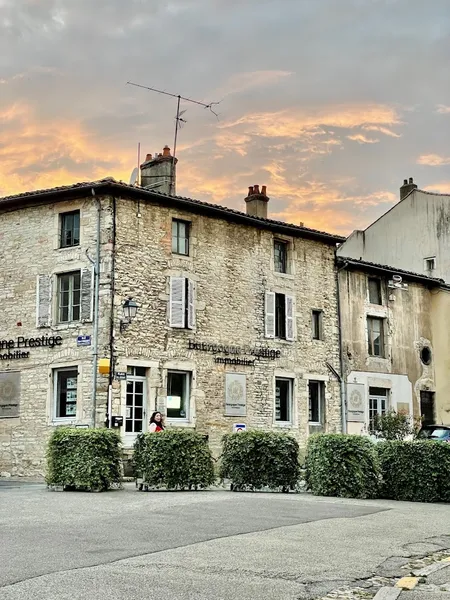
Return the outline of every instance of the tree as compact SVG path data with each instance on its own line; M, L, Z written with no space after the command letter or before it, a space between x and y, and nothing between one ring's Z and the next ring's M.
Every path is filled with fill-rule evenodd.
M412 418L408 414L391 409L384 414L376 415L373 420L372 433L378 438L391 441L394 440L404 440L406 437L417 434L421 424L421 420Z

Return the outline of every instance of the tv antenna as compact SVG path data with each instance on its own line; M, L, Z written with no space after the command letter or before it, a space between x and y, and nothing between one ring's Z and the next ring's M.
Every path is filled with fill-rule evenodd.
M172 176L170 186L170 193L172 196L175 187L175 183L174 179L176 154L177 146L178 130L182 128L187 121L182 118L187 109L180 111L180 107L181 101L187 102L201 106L208 110L218 119L218 113L212 108L221 102L214 102L206 103L199 101L193 99L154 88L128 81L127 84L177 99L177 108L175 120L175 126L172 165Z

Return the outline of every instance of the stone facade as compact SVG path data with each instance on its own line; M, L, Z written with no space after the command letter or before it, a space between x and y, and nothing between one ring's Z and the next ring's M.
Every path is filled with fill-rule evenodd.
M95 426L103 426L107 415L108 387L111 383L112 414L125 417L121 432L125 447L130 448L140 427L130 423L141 417L144 431L153 409L177 411L178 396L167 392L168 379L179 373L185 374L187 401L184 412L167 419L168 426L191 427L208 435L215 453L219 453L220 438L238 422L251 427L290 431L303 445L312 430L340 431L341 415L339 383L333 369L339 372L339 339L334 259L336 238L299 227L289 227L200 203L173 198L107 180L0 201L2 254L0 260L1 326L0 345L0 471L18 475L43 475L47 438L55 426L66 424L93 426L94 276L90 259L96 259L97 218L100 214L100 254L98 358L110 358L117 377L97 376ZM81 315L72 322L59 323L58 307L61 302L60 275L79 272ZM61 249L61 214L80 210L80 244ZM175 286L186 281L186 327L171 327L169 304L174 312ZM238 414L225 416L225 383L233 373L246 376L234 378L234 387L245 383L246 393L238 398ZM173 218L189 225L189 255L172 252ZM281 378L289 389L289 408L282 419L275 409L276 378ZM313 424L309 424L309 380L320 387L325 396ZM287 273L277 273L274 267L274 239L286 243ZM276 339L272 302L284 301L283 339ZM123 324L122 305L131 296L139 307L132 322ZM18 337L29 339L26 358L7 355L17 349ZM320 339L312 339L312 310L320 311ZM61 393L67 403L76 397L76 408L67 408L64 416L58 415ZM59 369L71 369L70 378L59 385ZM82 346L78 336L91 336L92 346ZM5 384L20 379L20 391ZM127 380L120 380L117 374L128 371ZM41 340L53 338L53 348Z

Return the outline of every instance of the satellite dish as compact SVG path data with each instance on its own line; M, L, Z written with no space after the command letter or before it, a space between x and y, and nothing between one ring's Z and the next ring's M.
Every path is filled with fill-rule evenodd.
M398 275L393 275L393 278L392 278L395 283L401 283L402 281L402 277Z
M139 171L137 167L135 167L132 172L130 178L129 184L131 185L135 185L138 183L138 179Z

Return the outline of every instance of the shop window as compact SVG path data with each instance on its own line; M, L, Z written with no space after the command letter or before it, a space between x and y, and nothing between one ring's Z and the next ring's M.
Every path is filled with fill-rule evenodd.
M191 374L189 372L175 371L169 371L167 377L167 419L178 419L189 420L190 389Z
M61 323L79 321L80 319L81 301L81 275L80 270L76 272L68 273L58 275L58 322Z
M321 381L316 381L310 380L308 384L309 400L309 422L315 424L319 424L323 425L325 421L325 383Z
M172 253L188 256L189 254L189 243L190 223L188 222L176 219L172 219Z
M55 406L55 418L59 419L68 418L75 419L77 410L78 376L78 369L73 367L71 368L54 370L54 384Z
M278 240L274 240L274 267L276 272L281 273L287 273L288 244L286 242Z
M377 357L385 357L384 326L384 319L375 317L367 317L368 341L368 352L370 356Z
M80 242L80 210L69 212L60 214L60 247L63 248L78 246Z
M275 422L283 422L290 423L292 422L293 402L293 380L288 378L275 378Z
M323 311L319 310L312 310L312 335L313 339L318 340L323 340Z
M174 328L182 328L193 329L195 326L195 291L194 282L184 277L170 277L169 312L169 325Z
M265 298L265 334L267 338L272 338L285 339L291 341L294 339L294 304L293 297L288 295L271 292L267 292Z
M380 305L382 304L381 280L377 278L369 278L368 281L369 301L371 304Z

